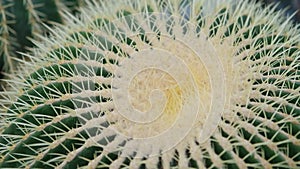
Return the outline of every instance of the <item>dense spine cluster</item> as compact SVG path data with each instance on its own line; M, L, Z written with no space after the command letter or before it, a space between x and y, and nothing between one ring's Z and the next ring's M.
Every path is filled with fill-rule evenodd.
M79 19L69 14L64 14L66 25L51 30L50 37L41 37L42 43L37 43L32 55L25 55L31 61L24 61L20 75L9 82L10 89L2 94L0 114L0 168L150 168L300 168L300 31L272 7L262 9L259 4L246 1L197 0L193 1L177 0L114 0L89 2L82 11ZM116 71L141 52L154 50L164 51L177 56L188 68L196 84L181 84L184 88L179 88L175 79L161 72L148 70L138 72L132 81L134 87L129 86L129 93L132 97L131 103L138 109L144 110L148 108L151 87L162 90L167 100L161 119L144 126L126 119L116 111L116 101L112 91L120 89L112 84L115 78L123 78ZM193 96L192 85L200 96L199 112L191 129L173 149L151 156L154 150L148 147L133 144L136 136L143 138L162 132L180 115L177 111L184 106L184 97ZM209 138L201 141L200 134L211 110L221 98L214 98L214 92L224 92L225 99L220 117L212 117L211 123L218 121L216 129L210 131ZM220 73L209 70L210 66L222 67L226 91L221 91L220 84L212 84L211 76ZM200 48L202 58L198 59L195 49L187 45L189 40ZM209 65L203 60L205 56L218 59L217 65ZM214 50L208 50L211 45Z
M16 69L16 65L15 59L21 59L21 55L17 52L24 52L33 46L33 45L29 38L37 38L36 35L39 34L43 34L47 32L45 25L51 26L55 23L63 23L64 21L62 15L63 11L69 11L74 13L78 10L76 9L84 2L80 0L65 0L61 1L57 0L2 0L0 4L0 67L1 71L8 73L13 73L12 69Z

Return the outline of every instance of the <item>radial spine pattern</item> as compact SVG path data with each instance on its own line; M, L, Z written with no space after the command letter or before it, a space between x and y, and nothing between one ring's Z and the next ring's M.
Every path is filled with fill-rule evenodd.
M51 37L41 37L43 43L37 43L33 55L26 55L32 62L25 61L21 75L10 81L8 91L2 93L1 107L0 152L0 168L237 168L300 168L300 30L272 7L262 9L259 4L247 1L195 0L191 1L179 0L114 0L88 2L86 8L82 9L79 19L65 13L66 25L51 30Z

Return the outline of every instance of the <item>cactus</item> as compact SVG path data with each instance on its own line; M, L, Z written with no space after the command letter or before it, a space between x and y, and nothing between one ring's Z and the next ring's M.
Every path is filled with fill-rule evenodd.
M66 14L66 25L51 29L51 36L41 37L43 43L34 42L37 47L32 54L23 54L32 61L24 61L20 75L9 81L10 89L2 93L1 107L0 153L0 168L300 168L300 69L299 29L273 7L261 8L259 3L248 1L240 1L198 0L194 1L176 0L112 0L114 1L88 2L86 8L81 9L79 18Z
M278 9L278 10L282 9L286 10L286 15L293 15L293 19L297 22L299 22L300 20L300 12L298 10L300 7L300 1L296 0L260 0L264 5L268 4L268 5L272 4L276 4Z
M35 37L36 34L42 34L47 32L46 28L43 24L51 25L54 23L63 23L62 12L65 10L76 13L77 7L81 4L80 0L66 0L62 1L52 0L2 0L0 4L0 34L1 38L0 43L0 70L8 73L12 73L14 68L16 70L15 62L15 58L21 59L21 55L17 52L24 52L28 50L33 45L29 39Z

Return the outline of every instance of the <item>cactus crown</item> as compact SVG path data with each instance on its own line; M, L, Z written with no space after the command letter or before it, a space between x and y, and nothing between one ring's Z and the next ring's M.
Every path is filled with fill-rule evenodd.
M11 89L1 95L6 99L1 100L0 161L1 168L127 168L273 168L300 168L300 69L299 30L272 8L263 9L257 4L247 1L227 1L141 0L114 1L88 2L87 7L81 10L80 20L66 13L66 26L51 29L51 37L41 37L43 43L35 42L36 47L32 55L24 54L32 60L25 61L19 76L10 81Z

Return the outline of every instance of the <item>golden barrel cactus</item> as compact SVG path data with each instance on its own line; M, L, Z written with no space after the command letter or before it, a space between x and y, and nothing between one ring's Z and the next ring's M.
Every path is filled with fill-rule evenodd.
M68 18L66 26L51 29L51 35L43 38L41 42L34 42L37 47L32 54L24 54L32 60L25 61L19 76L9 81L10 88L2 92L1 109L0 150L0 168L171 168L300 168L300 36L298 26L293 24L272 6L262 10L259 4L249 1L223 0L118 0L104 1L88 2L78 19L67 12L63 18Z

